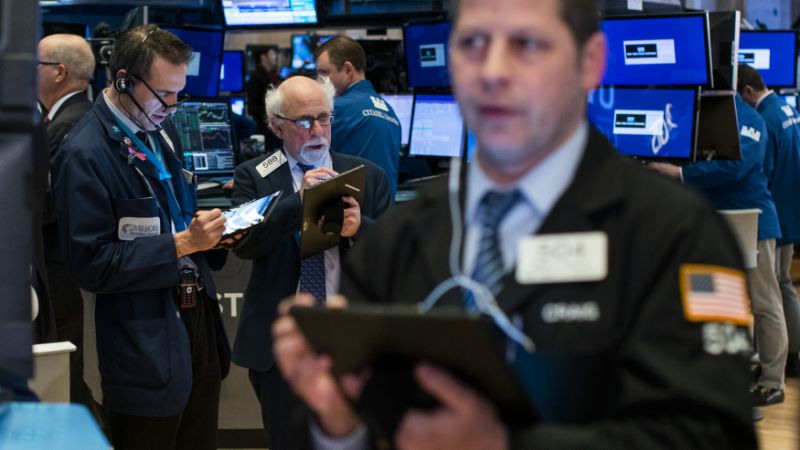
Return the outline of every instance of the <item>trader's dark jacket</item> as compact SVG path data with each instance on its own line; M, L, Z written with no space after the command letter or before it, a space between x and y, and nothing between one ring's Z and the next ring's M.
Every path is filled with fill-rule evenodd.
M302 205L299 193L294 192L292 177L288 161L263 178L255 168L272 155L245 162L237 167L232 202L238 204L270 194L280 190L283 194L265 224L254 230L234 249L234 253L241 258L254 260L252 271L245 294L233 348L232 361L238 365L255 370L264 371L270 369L274 363L272 344L271 324L276 319L278 302L296 292L300 273L299 247L296 235L301 229ZM355 240L359 239L372 222L392 204L387 176L378 166L361 158L330 152L333 169L341 173L363 164L366 169L366 177L364 199L361 205L362 223ZM351 244L350 239L343 239L340 248L342 258Z
M711 206L687 188L623 160L600 135L593 131L574 180L549 213L537 234L601 231L608 235L608 276L601 282L520 285L512 272L503 279L505 287L497 299L504 311L522 316L524 332L535 342L539 353L575 363L567 386L553 378L546 387L558 401L539 406L543 420L512 431L511 440L514 448L545 448L549 449L756 448L752 419L747 362L739 346L728 346L729 352L713 355L728 338L748 341L744 327L731 324L691 322L684 315L678 272L682 264L707 264L742 270L741 256L732 233ZM451 233L446 184L441 182L415 200L391 210L349 254L343 267L341 292L355 302L419 303L438 284L449 277L448 252ZM553 304L581 304L594 301L600 308L597 320L543 320L543 308ZM462 300L462 292L452 290L441 302L457 306Z

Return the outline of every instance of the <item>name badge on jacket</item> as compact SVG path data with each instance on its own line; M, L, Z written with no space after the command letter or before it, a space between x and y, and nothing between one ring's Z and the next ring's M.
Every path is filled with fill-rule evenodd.
M118 223L118 239L126 241L131 241L141 237L156 236L160 234L160 221L159 217L121 217Z
M516 281L521 284L535 284L600 281L606 278L608 271L608 236L603 232L583 232L529 236L523 238L518 242L516 272Z
M266 177L275 170L282 165L288 161L288 160L281 150L276 152L266 158L266 159L256 166L256 170L262 178Z

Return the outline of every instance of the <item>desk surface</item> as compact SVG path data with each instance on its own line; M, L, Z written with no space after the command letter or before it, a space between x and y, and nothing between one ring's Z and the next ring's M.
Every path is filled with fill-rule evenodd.
M0 405L0 449L29 450L64 450L71 449L94 450L107 450L112 448L85 406L73 404L39 403L11 403Z

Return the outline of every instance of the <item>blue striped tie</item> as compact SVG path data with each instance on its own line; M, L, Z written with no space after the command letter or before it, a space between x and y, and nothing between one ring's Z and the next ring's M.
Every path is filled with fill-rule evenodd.
M323 304L326 299L326 289L325 274L324 253L319 253L301 260L299 287L299 292L311 293L319 304ZM314 166L298 163L297 165L304 173L314 168Z
M480 236L479 246L472 275L472 279L484 285L495 295L502 289L501 279L504 274L504 263L498 233L499 224L507 214L521 198L521 193L517 190L506 192L489 191L484 196L479 206ZM465 295L465 304L468 310L476 309L474 295L468 291Z

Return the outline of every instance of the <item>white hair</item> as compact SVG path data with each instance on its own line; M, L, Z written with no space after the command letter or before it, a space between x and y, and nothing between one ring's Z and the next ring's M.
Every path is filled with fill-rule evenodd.
M270 130L274 131L271 119L277 116L283 116L284 102L284 95L283 82L276 87L272 86L267 90L265 97L266 115L267 124ZM334 104L334 98L336 94L335 88L330 80L328 76L317 76L317 82L325 95L325 99L329 110L333 112Z
M50 36L52 43L48 48L49 52L46 59L64 64L70 73L71 77L75 80L79 80L80 84L85 84L91 79L95 68L95 59L91 48L85 40L79 36L73 35L60 34L58 35Z

